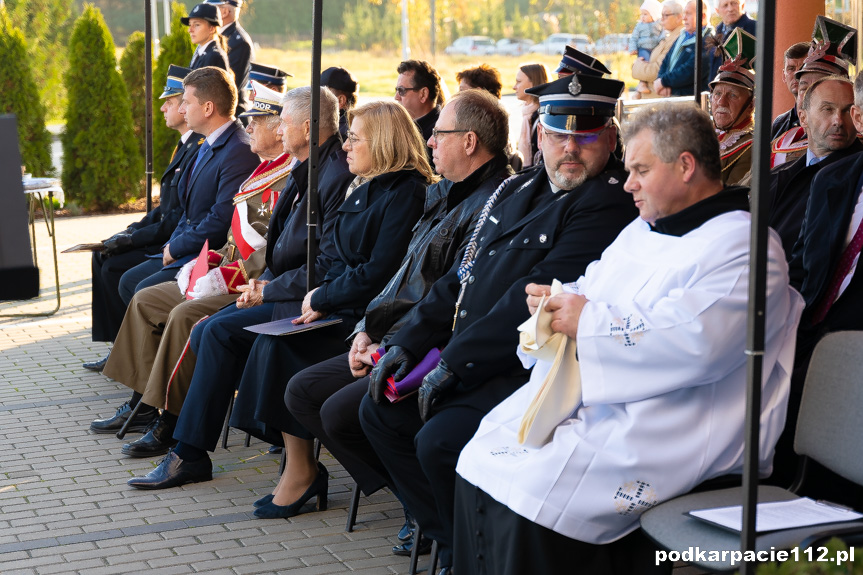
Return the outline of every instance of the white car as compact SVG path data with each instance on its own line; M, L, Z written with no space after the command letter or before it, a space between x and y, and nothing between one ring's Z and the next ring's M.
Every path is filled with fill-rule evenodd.
M532 53L537 53L549 55L561 55L567 45L571 45L578 50L590 54L593 50L593 46L590 39L587 35L581 34L557 33L549 36L542 42L531 47L529 51Z
M469 56L494 54L496 50L495 42L492 38L485 36L467 36L456 39L453 44L444 49L447 55L469 55Z
M500 55L506 55L519 56L528 53L529 49L534 45L534 42L530 40L517 38L505 38L498 41L496 45L496 53Z

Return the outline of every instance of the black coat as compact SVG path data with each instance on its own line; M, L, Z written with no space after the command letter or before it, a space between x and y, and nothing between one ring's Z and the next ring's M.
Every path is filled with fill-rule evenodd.
M744 13L739 20L727 28L724 22L720 22L716 28L716 35L720 36L723 44L734 30L739 27L753 36L756 36L757 22ZM718 73L718 70L723 61L721 48L716 47L710 50L708 56L704 61L708 71L708 81L712 81ZM708 88L703 85L702 89Z
M251 63L255 58L253 43L249 35L239 23L235 21L231 24L221 33L227 41L228 51L227 55L230 68L234 74L238 96L237 115L248 109L248 102L246 98L246 87L249 81L249 75Z
M574 281L583 274L588 264L599 258L602 252L638 214L630 195L623 190L626 173L618 161L610 157L605 171L569 193L559 191L555 199L531 210L531 202L535 194L551 194L549 180L544 166L538 166L522 173L508 184L492 210L480 234L476 256L454 326L453 316L460 286L457 274L458 262L432 288L428 295L415 310L415 319L396 333L389 344L404 346L420 359L432 348L446 346L441 357L461 381L460 388L466 391L479 386L495 376L525 373L515 353L518 342L517 326L529 317L524 289L529 282L548 284L556 278L564 282Z
M170 163L163 174L160 182L160 204L154 208L139 221L132 224L128 227L132 230L131 238L133 247L140 248L156 246L160 252L163 245L170 237L177 225L183 212L183 208L180 202L178 189L180 177L186 166L197 154L202 136L196 133L191 133L185 144L178 142L179 146Z
M212 41L206 48L203 53L199 58L195 59L194 52L190 65L190 69L193 70L209 66L217 67L227 71L230 69L229 65L229 61L226 53L222 50L217 41Z
M774 118L771 128L771 140L774 140L788 130L794 127L799 127L800 124L796 106Z
M272 320L299 315L302 301L307 292L307 219L308 159L294 167L273 211L269 225L266 258L267 268L260 279L270 282L263 289L263 302L276 302ZM348 171L346 156L337 135L333 135L320 145L318 222L315 228L318 248L315 266L315 285L323 280L338 254L333 241L333 232L338 208L344 200L345 193L354 176Z
M403 170L378 176L356 188L339 209L333 235L338 255L322 284L312 295L311 306L314 310L358 320L362 317L369 302L381 291L398 268L410 241L412 228L421 214L427 185L424 177L414 170Z
M828 166L863 150L863 145L856 138L850 147L834 152L820 162L807 167L807 155L802 156L794 161L783 164L771 170L771 209L768 224L780 235L787 260L791 259L793 247L798 238L801 225L803 221L810 192L810 186L817 173Z
M364 318L356 325L355 332L365 331L375 342L386 343L386 336L393 334L411 320L410 310L427 295L433 284L445 274L454 263L460 260L482 209L488 198L506 177L511 174L506 157L501 155L490 160L458 184L445 179L432 185L427 190L423 215L414 227L411 241L400 267L384 289L368 306Z

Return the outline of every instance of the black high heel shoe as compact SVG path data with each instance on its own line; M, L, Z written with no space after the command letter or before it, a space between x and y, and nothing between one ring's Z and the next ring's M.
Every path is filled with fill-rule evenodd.
M326 468L318 461L318 474L314 481L298 500L288 505L284 506L277 505L271 502L264 504L253 512L255 516L261 518L289 518L300 514L300 509L313 497L317 496L317 511L325 511L327 507L328 483L328 474Z
M257 500L253 504L254 508L259 508L273 501L274 495L272 494L268 494Z

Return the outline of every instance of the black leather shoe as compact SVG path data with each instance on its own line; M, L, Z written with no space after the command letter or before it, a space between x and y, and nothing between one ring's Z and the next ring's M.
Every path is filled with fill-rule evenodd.
M96 361L82 363L82 367L88 370L96 372L101 372L104 368L110 356L110 351L106 356Z
M100 434L117 433L121 428L131 413L132 409L127 401L118 408L114 416L106 419L95 420L91 422L90 429L92 432ZM157 409L149 406L142 406L137 413L127 429L127 432L145 432L150 425L159 418L159 413Z
M414 532L414 526L412 521L406 518L405 522L401 528L397 535L398 540L402 542L406 542L411 540L413 536Z
M124 444L121 450L123 454L133 457L148 457L160 455L167 453L177 442L172 436L174 430L173 426L168 423L161 417L150 425L147 432L142 437L135 441L130 443Z
M412 539L402 544L392 548L392 552L394 555L410 557L413 550L414 540ZM429 554L433 543L432 539L422 537L420 541L418 553L420 555L424 555Z
M208 456L196 462L185 462L171 450L162 460L156 468L143 477L138 477L128 480L127 484L133 487L141 489L164 489L183 485L189 483L208 481L212 479L212 463Z

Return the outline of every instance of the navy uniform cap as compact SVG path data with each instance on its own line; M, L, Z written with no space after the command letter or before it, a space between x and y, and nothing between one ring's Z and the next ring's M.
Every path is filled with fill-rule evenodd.
M600 77L606 75L610 75L611 71L599 60L587 54L576 49L570 45L566 45L561 61L555 73L567 72L576 74Z
M222 21L220 13L215 5L206 3L202 3L195 6L189 14L188 17L181 18L181 24L188 26L191 18L197 18L202 19L214 25L221 27L222 25Z
M188 68L178 66L171 64L168 71L166 83L163 93L158 98L163 99L183 94L183 80L191 70Z
M356 81L348 71L341 67L330 67L322 72L320 81L321 85L351 94L357 91L358 85Z
M241 8L243 4L243 0L205 0L205 3L213 5L222 5L227 4L239 8Z
M293 75L276 67L255 63L251 63L249 78L249 82L245 89L252 89L251 81L254 80L260 83L283 87L285 84L285 77L293 77Z
M539 98L540 124L549 131L561 133L591 131L604 127L615 113L617 102L626 84L620 81L593 76L587 76L574 74L525 90L529 94Z

